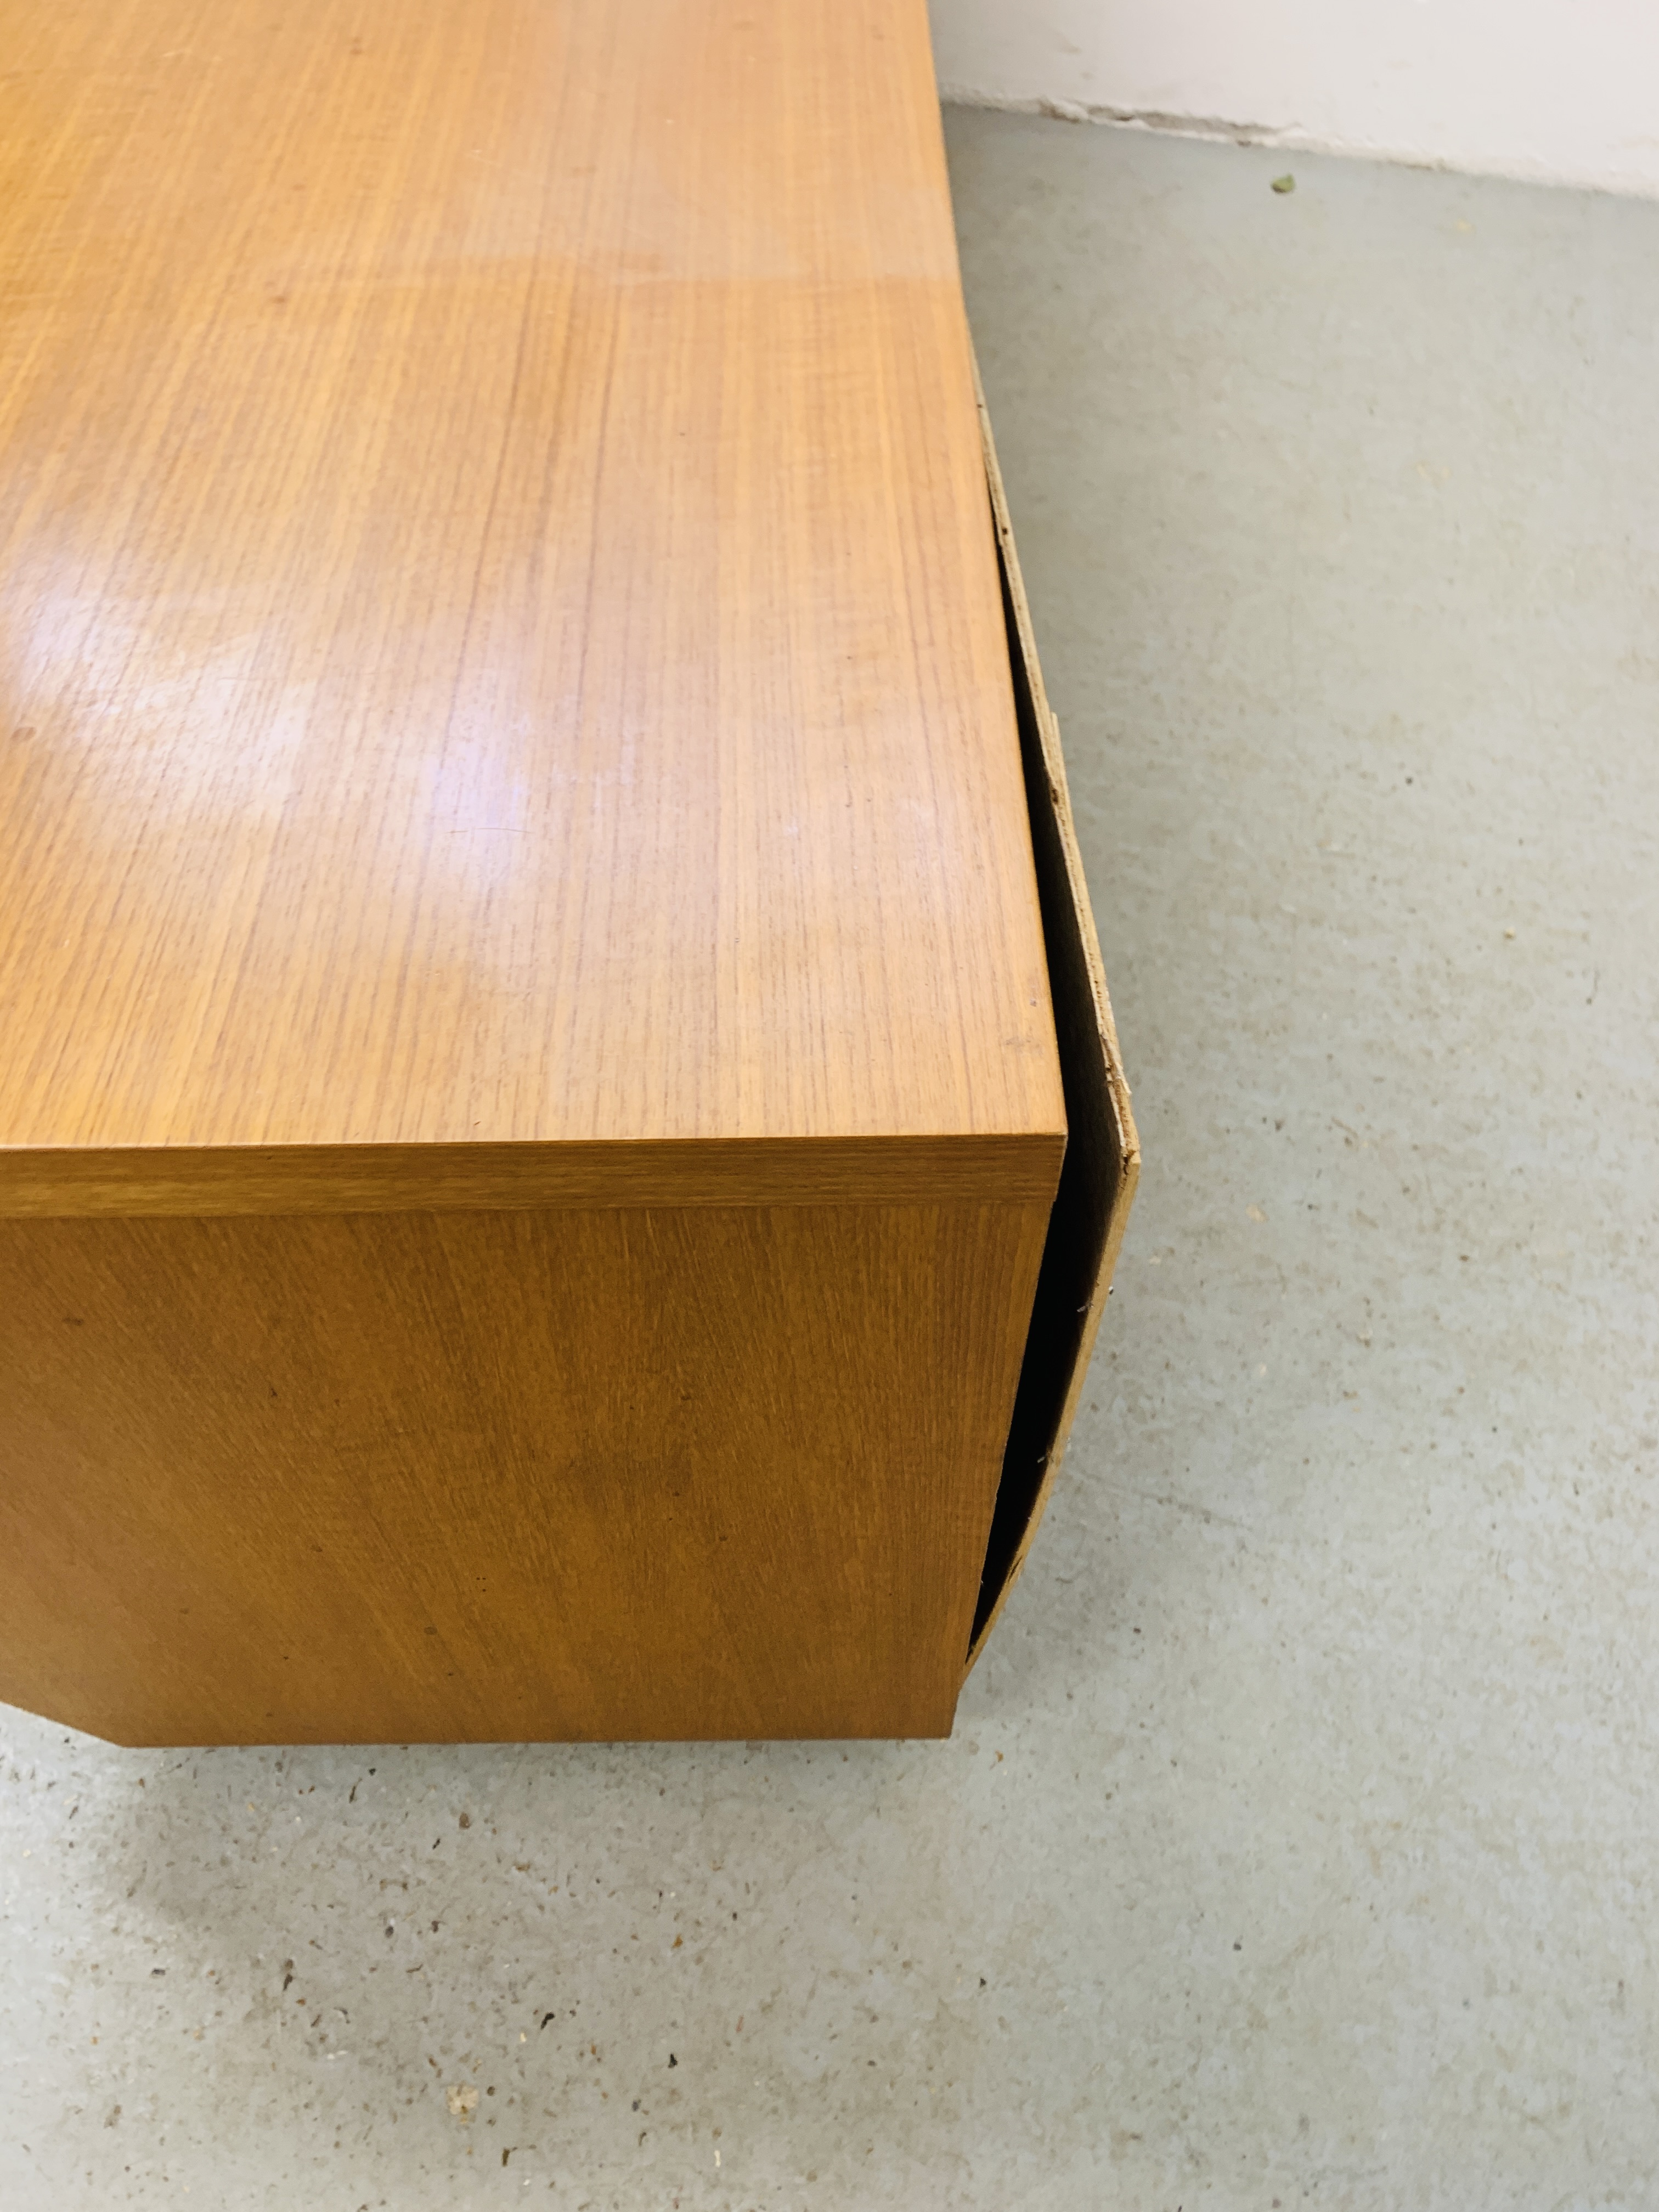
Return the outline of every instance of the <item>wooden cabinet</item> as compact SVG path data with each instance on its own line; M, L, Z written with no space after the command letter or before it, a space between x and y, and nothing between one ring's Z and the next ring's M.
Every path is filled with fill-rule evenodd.
M1056 923L1093 945L1079 886L1048 854L1065 811L991 518L921 0L392 0L0 4L8 51L0 232L0 1695L122 1741L905 1735L946 1730L982 1601L980 1584L1066 1138L1076 989L1049 977ZM1100 998L1083 1059L1100 1074L1089 1298L1133 1181L1134 1146Z

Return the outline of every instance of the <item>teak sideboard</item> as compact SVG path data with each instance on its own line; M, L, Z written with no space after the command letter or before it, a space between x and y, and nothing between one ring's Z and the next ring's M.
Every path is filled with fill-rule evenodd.
M1139 1161L1063 783L974 381L922 0L60 0L0 4L0 1697L125 1743L938 1735L1031 1538L1104 1297Z

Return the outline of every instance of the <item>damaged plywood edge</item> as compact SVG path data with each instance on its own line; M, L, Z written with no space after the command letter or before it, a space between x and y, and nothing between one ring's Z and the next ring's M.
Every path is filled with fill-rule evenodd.
M975 380L1001 580L1031 829L1070 1134L1034 1304L965 1670L971 1671L1024 1566L1049 1497L1086 1375L1139 1176L1140 1154L1070 805L1058 724L1047 702L985 399L975 366Z

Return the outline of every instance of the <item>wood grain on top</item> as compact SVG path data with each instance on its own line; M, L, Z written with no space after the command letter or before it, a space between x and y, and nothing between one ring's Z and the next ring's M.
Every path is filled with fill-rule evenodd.
M95 1150L1044 1134L1048 1163L1064 1120L986 487L921 0L58 0L0 3L0 1146Z

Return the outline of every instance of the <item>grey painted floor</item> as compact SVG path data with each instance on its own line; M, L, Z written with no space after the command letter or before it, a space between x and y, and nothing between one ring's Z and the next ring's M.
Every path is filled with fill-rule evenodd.
M124 1754L4 1714L0 2197L9 2212L86 2206L884 2208L1646 2208L1659 2203L1659 1570L1655 975L1659 941L1659 207L1303 159L1293 196L1268 191L1285 156L966 112L950 118L969 292L1075 787L1148 1168L1080 1430L1046 1532L947 1747Z

